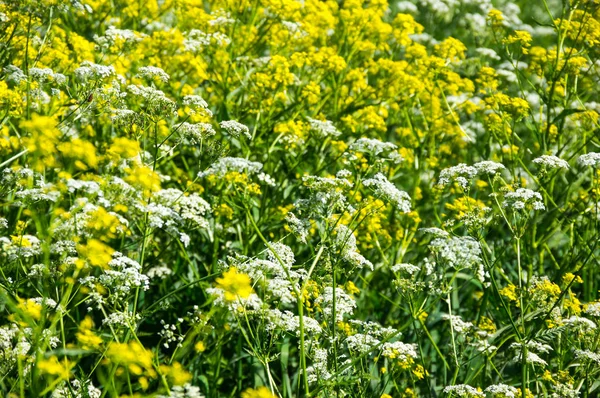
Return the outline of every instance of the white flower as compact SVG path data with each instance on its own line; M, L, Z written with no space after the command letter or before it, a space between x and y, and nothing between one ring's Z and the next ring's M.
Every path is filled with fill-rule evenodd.
M383 344L382 351L382 355L387 358L396 359L401 362L411 359L414 361L418 358L417 348L417 344L409 344L398 341L394 342L387 342Z
M392 272L398 273L399 272L404 272L410 275L414 275L416 273L420 271L420 268L412 264L406 263L400 263L402 264L397 264L392 266L391 268Z
M587 166L596 167L600 165L600 153L590 152L589 153L579 156L578 161L579 164L583 166Z
M346 343L350 350L363 354L370 352L372 349L380 344L379 340L369 334L356 333L346 338Z
M111 65L108 66L96 64L89 61L82 61L81 66L74 71L76 77L81 81L86 82L89 80L98 80L107 78L115 75L117 70Z
M566 170L569 169L569 163L564 160L556 156L550 155L543 155L533 160L533 164L534 163L544 166L551 169L561 168Z
M213 127L210 123L192 123L184 122L175 127L179 132L193 143L197 144L203 141L207 137L215 135L216 133Z
M439 177L438 184L442 186L447 186L453 182L457 182L463 189L467 188L469 184L469 180L474 177L478 174L477 168L461 163L461 164L447 168L441 171Z
M582 360L595 362L600 365L600 354L592 352L588 350L581 350L577 349L579 350L575 350L575 357L578 359Z
M146 78L152 80L157 79L163 82L167 82L171 77L162 69L158 67L152 66L146 66L138 68L138 76Z
M263 164L259 162L255 162L242 158L228 157L224 157L212 164L206 171L199 173L199 177L203 178L209 175L214 175L220 177L222 177L229 172L233 171L241 173L245 173L249 175L253 175L259 173L263 166Z
M183 104L189 108L189 113L193 115L200 113L206 113L212 117L212 112L207 108L209 108L207 103L201 96L197 95L187 95L183 97Z
M234 120L224 121L220 122L220 127L225 130L231 135L237 138L238 137L243 134L245 136L249 139L253 138L252 137L247 126Z
M519 392L517 388L500 383L501 384L492 385L485 389L485 393L495 396L497 395L504 398L514 398L518 396Z
M375 139L361 138L350 144L349 149L351 151L369 154L373 156L377 156L386 152L394 151L397 147L394 143L385 142Z
M324 138L327 137L336 137L342 134L340 133L331 121L327 120L323 121L311 118L307 118L309 122L312 131L316 133L318 137Z
M480 161L482 162L475 163L473 166L477 171L478 174L483 174L494 175L500 171L506 168L503 164L491 161Z
M410 197L406 192L398 190L382 173L378 173L371 179L364 180L363 185L367 187L373 186L375 191L376 195L381 197L395 205L398 209L405 213L410 212L411 208Z
M364 268L365 266L372 270L374 265L358 252L356 240L351 230L346 226L340 223L336 229L337 233L335 243L341 252L341 255L344 260L356 267L360 269Z
M463 384L458 384L460 385L448 386L444 388L443 392L447 394L452 394L459 397L465 397L472 398L477 397L486 398L484 393L469 385Z
M344 320L344 315L351 315L356 307L356 301L341 288L336 288L335 292L336 296L335 305L336 322L340 322ZM316 299L315 303L320 305L326 318L331 319L333 312L333 288L329 286L324 289L323 294Z
M301 243L307 243L307 237L309 236L309 232L311 225L309 220L300 219L294 214L292 212L288 212L286 219L287 224L290 229L298 239Z
M473 323L463 321L461 317L456 315L450 315L446 314L441 317L445 320L449 320L454 331L460 334L468 332L474 329Z
M514 192L510 192L506 193L504 198L503 205L504 207L508 207L514 210L524 210L529 207L535 210L544 210L545 208L541 194L532 190L525 188L519 188Z

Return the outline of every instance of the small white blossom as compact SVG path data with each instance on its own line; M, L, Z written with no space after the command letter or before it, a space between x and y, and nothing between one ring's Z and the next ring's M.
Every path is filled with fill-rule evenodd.
M566 170L570 167L568 163L564 160L556 156L550 155L543 155L533 160L533 163L538 164L547 168L554 169L561 168Z
M224 121L220 122L220 127L225 130L231 135L237 138L241 135L243 135L249 139L253 138L250 133L249 128L245 125L234 120Z
M600 153L590 152L589 153L579 156L578 161L579 164L583 166L594 167L596 167L600 165Z
M376 195L381 197L386 200L389 201L401 211L405 213L411 212L411 206L410 197L407 193L396 188L396 186L390 182L388 180L382 173L378 173L371 179L364 180L362 184L366 187L373 187Z

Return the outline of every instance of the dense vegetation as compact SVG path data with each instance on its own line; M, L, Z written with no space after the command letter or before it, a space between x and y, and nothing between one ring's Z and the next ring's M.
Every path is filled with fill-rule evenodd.
M600 82L600 6L596 0L529 1L439 0L389 2L375 0L0 0L0 395L10 397L96 398L105 397L395 397L594 397L600 395L599 264L600 151L598 86Z

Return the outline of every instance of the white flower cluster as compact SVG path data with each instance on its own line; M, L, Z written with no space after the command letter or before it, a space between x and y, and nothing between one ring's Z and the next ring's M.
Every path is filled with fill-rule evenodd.
M568 326L572 329L582 333L592 332L597 329L597 324L592 321L586 318L574 315L567 319L563 319L563 323Z
M380 340L374 337L369 334L356 333L346 338L346 343L349 349L360 354L365 354L371 351L380 344Z
M184 122L175 127L181 133L183 137L187 138L191 143L196 144L201 143L205 139L210 136L216 135L216 133L213 127L210 123L193 123Z
M544 354L548 353L553 349L549 345L541 343L534 341L529 341L526 343L527 347L527 353L526 362L530 364L538 365L543 366L547 366L547 362L540 357L539 354ZM509 347L509 349L518 351L516 355L512 360L517 363L522 363L523 353L523 343L512 343Z
M40 83L54 82L60 85L66 83L66 76L60 73L55 73L52 69L48 68L43 68L31 67L28 71L29 75L31 79Z
M209 108L207 103L201 96L197 95L187 95L183 97L183 105L189 107L189 113L193 115L198 114L208 114L208 116L212 117L212 113Z
M309 235L309 231L311 227L310 221L305 219L301 219L297 217L294 213L288 212L285 219L287 225L295 236L297 237L300 242L305 244L307 243L307 239Z
M457 269L470 268L476 273L478 280L484 283L486 274L481 257L481 248L479 243L471 237L470 236L460 237L436 238L430 242L429 247L436 256L441 260L449 267Z
M185 50L192 52L197 52L202 51L203 48L210 46L213 41L220 46L227 46L232 40L224 34L220 32L210 33L206 33L200 30L196 29L192 29L187 35L183 42Z
M340 322L344 320L344 315L351 315L356 307L356 301L341 288L336 288L335 293L336 297L335 304L335 321ZM329 286L324 288L323 294L318 297L315 301L315 303L320 305L326 318L330 320L334 312L333 301L333 288Z
M257 174L261 171L263 164L259 162L254 162L243 158L231 157L224 157L219 159L203 172L199 173L199 177L203 178L210 175L221 177L225 176L229 172L235 172L244 173L248 175L253 175Z
M74 70L75 75L78 79L84 83L91 81L100 80L115 76L116 72L115 68L111 65L107 66L98 64L88 61L82 61L81 66Z
M220 122L220 127L225 130L231 135L237 138L241 135L243 135L249 139L253 138L250 133L249 128L245 125L234 120L224 121Z
M289 311L281 311L277 309L270 309L268 315L269 323L267 326L267 330L273 330L277 329L292 333L298 337L300 336L300 325L299 316L295 315ZM322 329L318 321L305 315L303 319L304 332L309 336L313 336L322 333Z
M566 161L556 156L550 155L543 155L533 160L533 163L543 166L550 169L563 169L568 170L570 166Z
M82 385L80 380L75 379L66 383L62 383L62 385L52 392L51 398L99 398L102 394L101 390L97 388L89 381Z
M6 74L5 78L7 82L14 85L18 85L22 82L27 80L27 76L21 69L14 65L9 65L3 68L3 72Z
M478 174L483 175L494 175L506 168L503 164L492 161L482 161L474 164L473 166L477 171Z
M349 145L349 150L357 152L370 154L374 156L387 152L395 150L397 147L394 143L385 142L375 139L361 138Z
M319 138L334 137L341 135L341 132L335 127L331 121L327 120L323 121L311 118L307 118L310 125L311 131L315 133Z
M576 358L582 361L595 362L600 365L600 354L587 350L582 350L578 349L574 351L575 357Z
M474 166L469 166L461 162L461 164L447 168L441 171L438 182L439 186L446 186L453 182L456 182L464 189L468 188L469 180L477 175L477 170Z
M132 110L128 109L117 109L112 110L111 120L114 124L119 125L132 125L136 123L140 119L140 115L136 112Z
M398 164L403 160L399 153L396 151L397 147L395 144L374 139L364 138L360 138L349 145L349 153L356 152L369 155L374 158L378 158L381 160L387 159L394 163ZM349 160L353 160L352 156Z
M396 186L389 181L382 173L378 173L371 179L367 179L362 182L365 187L373 187L377 196L381 197L390 202L405 214L411 211L411 202L410 197L407 193L396 188Z
M504 398L516 398L519 394L519 390L516 388L505 384L499 383L501 384L492 385L486 388L485 391L488 394L492 395L492 397L496 397L496 396Z
M336 234L335 245L341 253L342 258L353 266L359 269L366 267L373 271L373 264L359 253L355 236L352 231L346 226L341 224L336 227L337 236Z
M108 269L103 270L102 274L97 277L93 276L89 276L80 279L80 283L88 287L93 291L98 283L112 293L105 298L94 294L89 296L92 301L97 301L101 303L107 300L112 303L122 302L131 293L133 289L138 288L145 290L149 289L149 278L141 272L141 266L137 261L133 260L119 252L112 253L112 259L108 264Z
M157 203L167 207L172 211L176 213L179 218L183 221L190 221L194 227L206 229L210 226L205 217L212 212L209 204L201 197L197 193L187 194L177 189L170 188L158 191L153 196Z
M412 264L408 263L399 263L401 264L396 264L391 267L392 272L396 273L401 272L408 273L406 274L413 275L420 271L420 268Z
M327 367L328 363L328 353L326 349L320 348L315 348L313 355L313 364L307 368L307 376L309 383L314 383L319 380L329 380L332 376Z
M163 91L148 86L136 85L130 85L126 87L132 95L141 99L145 102L145 112L150 114L165 115L174 115L177 108L176 103L165 95Z
M597 302L588 303L584 308L584 313L590 316L600 318L600 301L595 301Z
M335 177L327 178L309 175L305 175L302 179L305 186L309 187L312 190L324 192L338 191L338 189L346 190L351 189L354 185L352 182L345 178Z
M443 392L447 394L452 394L459 397L472 398L478 397L485 398L485 394L481 391L469 385L465 384L458 384L460 385L448 386L444 388Z
M19 259L27 259L41 254L42 252L40 240L35 236L26 234L19 236L15 236L11 239L7 237L0 237L0 257L6 257L9 262Z
M111 313L101 321L103 325L116 326L122 326L127 327L135 324L141 320L141 314L135 314L130 311L126 310L122 312L115 311Z
M146 66L138 68L138 77L142 77L151 80L159 80L163 82L167 82L171 77L161 68L153 66Z
M168 397L165 395L157 395L156 398L204 398L204 396L201 392L200 388L187 383L182 386L174 386L170 388L170 393Z
M400 341L394 342L387 342L383 344L382 349L382 355L387 358L394 359L401 361L407 361L414 360L418 359L417 346L416 344L410 344L404 343Z
M111 25L105 32L104 36L94 36L94 40L98 45L100 47L104 49L108 49L118 43L126 45L131 45L136 43L142 40L145 35L133 31L128 29L118 29Z
M56 188L53 184L47 184L40 181L35 185L38 185L38 188L33 188L20 190L15 193L15 198L17 199L13 204L19 206L29 206L35 203L40 202L56 202L60 198L61 194Z
M442 320L449 320L452 328L454 331L460 334L467 333L475 328L473 323L464 321L460 316L454 315L450 315L446 314L442 316Z
M532 190L525 188L519 188L515 191L506 193L504 197L503 206L510 208L517 211L529 209L538 210L544 210L545 208L541 194Z
M593 167L597 167L600 166L600 153L590 152L589 153L579 156L578 161L579 164L583 166Z
M468 186L471 179L478 175L494 175L505 168L503 164L491 161L484 161L476 163L472 166L469 166L463 163L445 169L440 172L438 183L441 186L446 186L454 182L458 183L463 189L467 189Z

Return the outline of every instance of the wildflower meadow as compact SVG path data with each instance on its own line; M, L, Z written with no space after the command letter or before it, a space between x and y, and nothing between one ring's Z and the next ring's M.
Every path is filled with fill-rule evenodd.
M0 396L10 398L199 397L280 398L305 397L391 398L444 397L493 398L592 398L600 395L600 0L0 0Z

